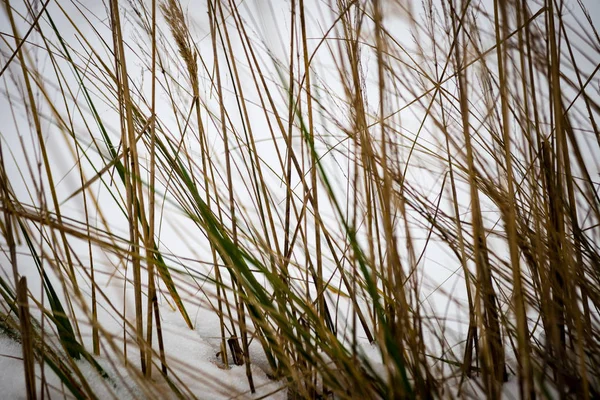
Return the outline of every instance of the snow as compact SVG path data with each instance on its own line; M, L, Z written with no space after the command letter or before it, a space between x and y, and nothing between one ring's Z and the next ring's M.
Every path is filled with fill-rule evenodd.
M245 366L235 366L230 359L230 369L225 369L217 355L220 349L219 333L214 331L219 329L212 319L216 317L212 311L202 309L197 316L197 329L191 331L181 319L180 315L173 311L164 311L162 321L165 334L165 346L167 362L174 372L181 382L178 386L185 387L196 397L202 399L255 399L267 396L271 399L285 399L287 393L282 383L270 380L259 364L265 365L264 356L256 344L251 350L252 369L256 390L255 394L250 393ZM78 365L87 381L99 399L118 397L123 400L147 397L139 387L135 386L134 381L125 367L120 367L115 370L106 356L95 357L99 363L110 375L115 387L107 387L112 384L98 375L94 368L85 361L78 361ZM26 399L25 382L21 348L19 343L0 334L0 387L2 391L0 398L13 399ZM63 389L60 380L49 367L44 367L45 378L48 384L50 398L63 398ZM128 359L134 364L139 358L132 343L128 348ZM40 364L36 362L37 393L40 394L41 374ZM160 373L155 367L152 378L157 382L160 378ZM64 389L68 396L68 390Z

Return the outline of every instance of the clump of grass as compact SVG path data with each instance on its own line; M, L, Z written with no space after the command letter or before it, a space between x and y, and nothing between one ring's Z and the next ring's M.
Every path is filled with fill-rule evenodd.
M209 0L200 14L176 0L109 2L107 9L74 3L11 2L2 9L11 32L2 32L3 117L9 122L0 129L2 234L5 262L0 282L2 330L23 343L28 398L35 398L34 363L49 366L75 398L97 396L74 359L84 358L106 381L110 392L132 383L147 397L197 397L186 384L186 368L165 353L165 341L178 340L162 328L163 312L173 308L190 330L198 327L188 310L206 306L218 315L221 368L244 364L250 393L257 391L250 346L261 349L270 378L283 381L289 398L424 398L479 395L499 399L514 376L520 397L596 398L600 392L599 292L600 230L598 96L594 88L600 50L593 18L582 2L458 2L337 1L327 5L303 0L251 6L237 2ZM110 375L98 364L99 356L128 370L133 382ZM23 282L38 274L41 291ZM109 313L121 328L109 326ZM133 318L127 308L133 298Z

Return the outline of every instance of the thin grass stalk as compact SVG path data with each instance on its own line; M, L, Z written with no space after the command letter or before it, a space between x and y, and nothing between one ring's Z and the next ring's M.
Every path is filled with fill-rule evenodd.
M89 218L88 196L86 191L82 191L84 215L86 223L88 255L90 264L91 278L91 290L92 312L91 316L93 351L95 355L99 355L99 337L97 315L96 286L94 267L94 263ZM28 12L32 15L38 14L35 18L35 23L31 26L30 30L36 27L44 42L45 48L51 56L52 65L57 76L59 75L53 55L49 48L48 41L42 31L38 24L39 19L45 12L49 1L46 1L42 8L38 10L32 9L31 4L27 4ZM45 319L41 320L41 363L40 367L41 371L41 387L48 391L47 383L45 378L44 357ZM81 162L77 162L80 181L83 188L85 177ZM78 143L75 139L75 150L71 149L76 160L81 160ZM40 185L38 197L40 203L46 207L43 194L43 185ZM43 95L48 101L47 91L42 86L39 81L35 81L41 89ZM67 113L72 131L74 131L73 124L70 113ZM61 81L59 84L61 93L66 92ZM43 306L45 299L45 291L42 290L42 296L41 300ZM41 165L38 166L40 177L40 182L43 182L41 176ZM43 239L43 233L40 229L40 243ZM93 193L91 193L92 198L97 206ZM98 212L102 218L102 211ZM51 108L55 113L55 107ZM41 270L44 271L43 265ZM43 398L44 392L41 393Z
M318 185L317 177L318 175L316 165L318 161L315 156L314 151L311 151L309 160L311 192L313 213L316 217L314 231L316 266L316 276L313 275L313 284L315 285L316 295L317 312L326 324L330 319L325 299L325 292L326 288L323 277L322 242L321 223L318 217L320 215L319 208ZM302 58L304 70L304 90L306 98L307 125L307 138L312 147L315 142L315 137L313 115L313 106L311 72L311 65L308 51L306 27L306 9L304 4L304 0L300 0L298 4L299 8L300 24L300 30L302 49ZM322 393L328 396L329 390L323 382ZM318 348L321 338L314 337ZM335 333L336 328L330 325L330 329ZM325 238L329 238L325 231ZM311 386L316 387L316 383Z
M311 205L314 201L312 197L312 193L308 188L307 183L304 178L306 168L304 166L304 159L301 164L297 159L294 152L291 153L295 169L302 181L306 197ZM265 81L264 74L262 74L254 52L251 45L247 47L247 48L257 69L256 79L260 79L273 111L276 113L276 108ZM336 266L339 264L330 236L327 234L323 234L328 246L328 247L334 258ZM362 314L359 314L360 320L367 335L372 341L369 327L368 327ZM332 324L330 314L327 308L327 304L325 302L326 320L329 325L331 330L335 332L335 328ZM241 37L243 38L247 37L247 34L243 24L236 25L242 33ZM285 135L285 129L281 123L281 119L277 116L277 121L282 134ZM308 263L309 268L305 270L308 275L315 274L310 263ZM301 115L301 103L299 101L296 111L295 109L297 115ZM322 230L325 232L325 227L323 222L319 217L317 221L320 225ZM348 287L349 282L342 273L342 270L340 270L344 284ZM303 146L303 142L301 142L301 154L304 154ZM304 213L304 207L301 214L302 216ZM297 55L300 59L300 54Z
M504 159L506 167L506 180L508 188L507 196L500 208L505 221L510 257L514 290L513 297L514 310L517 321L517 328L518 350L517 355L519 359L518 370L520 397L524 399L535 398L533 383L532 370L530 357L529 332L527 325L527 316L525 306L518 243L516 222L517 218L515 207L515 181L512 162L513 152L511 148L511 137L509 133L508 98L508 82L507 62L508 52L505 44L500 43L502 37L508 36L508 22L506 4L494 0L494 16L497 54L499 73L502 141L504 142Z
M281 260L282 256L275 226L273 213L271 205L271 201L263 174L259 155L257 149L251 122L245 98L243 87L236 60L234 54L230 38L229 32L225 23L222 23L223 30L229 54L228 65L235 80L234 90L239 96L237 101L239 112L243 119L243 128L247 147L248 147L253 158L250 164L253 178L256 183L257 206L263 229L265 242L268 249L269 261L273 272L277 271L276 265L278 260ZM252 44L248 41L247 34L240 24L239 13L237 6L235 2L229 1L239 37L242 42L246 58L250 61L248 50ZM285 300L280 293L276 293L277 298L285 310ZM224 21L224 16L222 7L220 5L220 13L222 21ZM255 84L257 79L253 73Z
M555 370L551 360L554 354L554 336L551 324L553 309L553 301L550 295L550 285L547 276L547 266L551 261L551 240L544 237L547 232L547 218L550 207L548 197L550 181L548 174L551 174L551 167L548 163L547 144L546 140L540 129L541 123L540 108L536 94L538 90L534 73L534 58L532 42L534 36L528 22L524 26L525 35L526 59L529 60L527 72L528 83L529 95L525 97L531 100L531 107L533 118L534 140L532 140L532 152L538 160L541 182L541 199L537 201L538 196L534 196L534 205L538 204L538 209L544 210L544 214L538 212L534 213L535 223L535 232L534 245L537 250L537 264L532 272L537 282L537 293L539 300L540 315L546 334L550 340L548 350L543 353L543 360ZM528 9L524 1L521 7L526 21L528 16ZM535 175L532 179L537 183L538 179Z
M487 246L482 219L477 178L474 162L474 153L471 140L467 93L468 89L464 74L460 68L463 64L460 41L463 31L455 16L451 17L454 39L458 44L453 47L455 63L458 69L456 74L465 147L472 209L471 213L473 229L473 256L477 271L477 281L478 287L476 295L477 317L480 328L483 332L484 338L480 352L482 360L487 397L493 399L499 398L500 382L504 382L505 374L505 365L504 350L501 337L497 298L493 287ZM459 15L463 15L462 11Z
M10 200L10 189L8 186L8 182L9 182L4 161L3 147L0 141L0 183L2 190L2 199L4 220L2 225L3 231L3 235L6 241L9 252L9 255L15 288L19 280L16 245L13 228L13 207Z
M92 334L93 355L100 355L100 342L99 331L98 310L95 269L93 246L91 238L91 228L89 214L88 194L86 190L81 190L82 197L87 239L87 247L91 279L90 285L91 287L91 302L92 312L91 316ZM86 178L83 168L82 162L78 161L77 164L80 183L83 188L85 185ZM77 142L76 136L73 134L74 148L74 155L76 160L82 160L80 154L80 147ZM72 120L71 121L71 130L74 131ZM42 320L42 334L43 332L43 326L44 320ZM40 201L43 195L40 192ZM93 197L95 205L98 205ZM42 296L42 304L44 298ZM41 372L44 372L43 367Z
M547 1L546 26L549 38L548 43L548 64L549 88L552 107L551 114L555 131L552 144L543 148L553 151L545 156L547 169L549 167L548 182L550 211L549 216L550 252L551 256L550 267L552 294L551 337L554 349L553 356L563 361L561 366L557 365L555 369L555 375L561 395L565 394L566 389L565 374L561 371L564 367L569 368L571 363L567 357L566 340L565 296L566 292L564 272L562 266L566 261L562 250L565 246L564 214L563 183L561 176L564 166L562 155L564 142L563 138L564 134L562 114L562 97L560 85L560 66L559 53L556 40L554 1Z
M18 55L18 59L25 84L29 107L34 124L37 140L39 142L43 165L48 181L54 210L58 223L62 225L62 216L59 204L44 137L42 131L40 118L35 100L27 66L23 52L23 49L19 47L21 41L16 26L13 14L13 9L9 0L5 1L5 8L9 18ZM62 230L59 232L68 270L69 281L73 286L76 297L80 297L79 288L75 274L72 258L65 232ZM71 297L67 294L67 301L71 314L74 315ZM81 342L81 335L78 322L74 320L75 329Z
M146 344L148 350L146 354L146 377L150 378L152 374L152 359L153 353L152 349L153 325L153 308L158 306L158 302L155 283L154 266L155 255L153 249L154 245L155 227L155 210L156 206L155 199L156 169L156 84L157 78L156 74L157 40L157 30L156 19L157 9L156 0L152 0L151 11L151 59L151 98L150 151L150 170L148 200L148 207L149 211L148 222L148 232L145 242L146 260L148 268L148 295L146 315ZM164 370L164 362L161 360ZM163 336L159 336L159 341L162 337Z
M285 179L286 191L285 199L284 242L283 250L285 255L283 272L285 281L289 281L289 271L286 269L289 262L288 254L291 254L292 244L290 236L291 224L291 208L293 199L292 180L293 124L295 112L294 94L295 90L294 59L295 42L296 14L296 5L295 0L292 0L290 7L290 35L289 46L290 50L288 58L289 62L288 77L289 86L287 90L288 96L287 100L288 116L288 121L286 141Z
M438 90L439 101L441 112L441 119L445 142L445 148L447 155L447 162L452 196L451 200L454 214L454 221L456 225L456 234L458 238L459 258L463 272L465 281L465 288L467 295L469 323L467 337L465 343L465 350L463 358L463 367L461 379L458 390L460 393L465 377L471 377L472 370L473 354L475 351L475 360L477 360L478 339L477 323L475 317L475 302L472 290L471 273L468 268L467 259L468 259L465 248L465 240L463 232L463 227L459 210L459 205L456 186L457 182L455 175L454 166L450 144L450 134L448 130L447 118L443 99L442 92ZM436 81L440 79L436 68Z
M252 184L256 198L257 207L266 246L272 273L277 274L276 260L281 258L281 252L275 229L273 216L268 194L254 137L252 126L245 99L244 92L228 29L226 23L222 5L219 1L218 7L221 23L220 35L221 43L225 52L228 70L234 79L234 92L238 95L237 100L238 111L242 119L242 126L244 133L244 146L248 148L250 157L250 163L249 172L252 177ZM229 2L236 28L243 45L246 58L250 59L248 52L251 47L249 42L246 47L247 38L246 33L240 24L239 12L235 3ZM275 286L275 294L280 310L285 310L285 301L281 291ZM245 314L244 309L244 301L240 301L239 308L240 317ZM286 349L286 344L279 343L280 349ZM275 371L276 376L280 373ZM247 366L247 373L250 367ZM283 338L279 336L279 341Z
M582 251L585 246L585 240L578 221L577 206L574 196L574 192L571 173L567 173L570 210L570 215L572 222L572 228L575 240L576 264L581 268L585 265L584 263ZM586 106L587 115L594 131L599 145L600 145L600 136L594 116L591 110L590 101L585 90L585 86L582 81L581 74L572 50L571 41L567 38L566 29L562 20L560 20L561 28L564 34L566 44L573 67L574 66L578 84ZM584 284L580 287L581 293L581 301L583 308L586 330L591 330L592 326L587 289ZM573 140L574 136L571 128L568 122L567 109L565 112L565 122L567 125L567 132L577 158L580 154L578 147L577 142ZM591 181L584 163L580 161L581 168L586 176L586 182ZM582 365L582 374L584 377L584 389L586 388L587 382L587 373L583 373L586 365ZM579 356L583 359L582 351L583 346L583 342L579 342ZM586 274L581 269L579 275ZM568 157L568 152L565 152L565 157ZM595 196L587 194L590 198Z
M584 326L585 319L581 312L577 295L577 280L574 275L570 275L571 287L568 294L570 303L569 310L569 316L571 320L570 328L571 344L575 349L578 358L576 362L579 371L581 389L580 393L583 398L589 398L590 393L584 346L585 339ZM568 216L571 223L571 228L574 238L574 249L575 254L571 256L571 269L575 274L580 273L578 266L583 265L579 240L580 236L577 218L577 205L576 205L573 181L566 137L563 137L563 153L565 169L566 187L568 202ZM581 301L587 303L587 299L585 296L585 291L580 289L582 293L581 296Z
M379 195L382 212L381 218L383 223L385 243L387 255L385 264L387 268L384 281L390 285L389 293L390 299L386 311L390 314L385 316L389 319L389 325L392 331L391 335L395 337L400 347L400 352L405 353L404 338L410 338L408 326L404 323L408 322L408 306L405 296L404 285L406 281L404 276L399 258L393 224L395 210L392 205L392 198L390 172L387 153L388 141L384 119L384 94L386 89L384 69L385 63L383 55L386 50L382 30L383 20L380 3L376 0L373 4L373 19L375 27L375 47L378 69L378 83L379 105L381 167L384 177L380 177L376 170L372 171L373 176L369 181L374 181ZM389 369L390 381L393 396L404 396L403 387L394 385L396 371ZM369 133L366 127L366 121L363 120L366 143L367 149L367 157L374 159L373 149L368 138ZM418 383L419 373L415 371L414 377ZM364 116L362 107L357 112ZM417 391L422 386L417 384ZM393 366L391 362L386 365ZM371 159L365 161L371 163Z
M582 250L584 240L578 220L577 205L575 194L574 178L571 165L571 157L580 158L581 153L570 123L569 108L565 108L562 99L559 105L562 114L555 116L561 119L565 133L559 137L562 142L562 155L564 166L566 190L566 215L570 223L571 233L573 237L571 250L576 254L569 256L573 267L567 272L570 285L568 293L570 303L568 312L570 320L569 329L571 343L578 357L575 362L579 369L580 385L579 395L588 398L590 394L588 369L584 349L584 342L588 341L584 324L589 326L588 301L586 288L580 286L580 280L576 277L586 275L582 270L584 264ZM576 61L573 55L571 43L564 29L563 18L558 19L563 35L581 90L585 92L580 76ZM588 100L584 93L584 98L591 124L597 134L594 118L589 112L590 108ZM586 165L580 161L580 168L585 176L589 176ZM581 300L578 299L577 292L580 292ZM582 303L583 315L580 309L580 302ZM567 136L571 145L567 141Z
M312 143L314 143L315 134L314 134L313 111L311 88L311 67L309 61L306 28L305 4L303 0L299 0L300 20L300 29L303 55L304 77L304 91L306 95L306 109L308 121L308 134ZM314 283L317 293L317 311L325 321L325 307L323 271L321 252L321 233L320 224L316 221L314 238L315 242L316 270L316 280ZM313 199L312 206L314 215L319 215L319 207L317 177L317 171L314 165L316 161L313 157L310 162L310 176L312 199Z
M117 75L119 96L119 108L122 127L122 143L125 156L127 205L129 224L129 231L131 246L131 258L133 271L136 327L135 337L140 351L140 363L142 372L146 374L146 354L143 322L142 299L140 243L142 239L138 223L139 216L144 215L143 206L143 199L139 182L140 177L134 126L126 63L121 26L118 0L111 0L110 4L111 8L112 26L114 44L115 66L118 71Z
M227 126L225 116L226 111L224 106L220 66L217 50L217 46L215 28L217 24L217 20L215 16L215 5L210 1L208 8L211 32L211 37L213 49L213 54L215 66L216 84L220 107L220 119L225 151L225 155L227 182L229 201L229 209L232 227L231 228L233 241L236 246L239 246L237 230L237 223L235 209L235 201L233 189L233 182L231 166L231 154ZM243 299L235 291L244 289L238 288L235 282L232 282L234 293L234 300L239 322L242 342L243 360L245 365L246 375L251 392L255 393L255 387L251 369L251 361L249 353L248 336Z
M202 167L202 175L204 183L205 193L205 201L210 211L212 204L210 189L209 172L212 177L212 181L214 184L214 175L212 171L212 164L209 159L209 152L206 133L201 115L198 75L197 53L193 51L190 41L190 34L179 2L170 1L162 4L162 9L178 47L180 54L187 69L188 75L188 80L191 86L193 95L192 104L190 111L195 110L196 123L198 132ZM217 293L218 311L221 334L221 358L225 368L229 368L228 356L225 334L225 327L223 307L223 300L226 299L216 251L211 241L210 247L217 283ZM215 198L217 202L217 207L220 213L220 208L217 195ZM228 302L225 303L229 310Z
M23 361L27 399L32 400L36 399L36 385L34 367L35 360L33 348L33 344L28 300L27 277L21 277L18 282L17 287L17 298L19 306L19 318L21 334Z

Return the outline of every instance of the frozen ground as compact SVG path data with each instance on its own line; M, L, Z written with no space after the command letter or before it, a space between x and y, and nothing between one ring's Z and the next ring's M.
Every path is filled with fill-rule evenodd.
M267 396L271 399L286 399L286 392L282 383L270 380L264 371L267 362L256 344L251 347L252 372L256 388L256 394L250 394L245 366L231 365L229 370L220 366L218 333L219 327L213 312L201 309L196 318L196 330L190 331L177 313L168 311L163 312L163 328L165 332L165 348L169 365L174 370L185 386L199 399L252 399ZM0 399L26 399L25 382L20 344L5 336L0 335ZM108 383L85 361L81 361L79 366L99 399L110 399L114 395L121 400L145 398L144 392L134 385L125 367L113 368L107 357L99 356L97 360L113 378L115 385L112 391L107 387ZM49 367L45 367L44 373L49 391L45 395L51 398L71 398L67 390L63 388L59 379ZM41 397L41 368L36 363L37 394ZM134 363L138 360L132 344L128 349L130 361ZM159 376L158 371L154 371L154 376Z
M183 386L186 386L197 399L287 399L287 391L283 383L270 380L265 373L268 368L266 359L256 342L251 347L252 372L256 388L256 394L250 394L244 366L231 365L230 369L224 369L217 354L219 350L219 327L217 318L213 311L200 309L196 317L196 329L190 331L176 312L168 311L163 313L163 328L165 332L165 343L168 363L177 373ZM96 359L109 373L116 384L110 389L106 386L110 383L100 377L87 362L81 360L79 366L99 399L113 398L113 395L122 400L146 398L143 389L135 386L132 379L128 378L128 370L122 366L115 369L105 357L100 356ZM0 399L26 399L25 382L20 344L0 334ZM477 379L464 382L461 394L458 395L458 377L455 383L446 385L451 389L443 394L444 398L460 398L477 399L486 397ZM45 373L49 398L72 398L62 386L60 381L50 368L45 367ZM385 368L376 362L380 357L377 347L364 342L361 347L368 359L375 364L375 370L385 377ZM507 399L519 399L518 380L512 375L503 387L502 398ZM541 398L558 398L553 388L547 387L542 390L538 388ZM40 397L41 369L36 364L37 392ZM133 343L129 348L129 359L135 362L138 358ZM153 376L160 376L157 370Z

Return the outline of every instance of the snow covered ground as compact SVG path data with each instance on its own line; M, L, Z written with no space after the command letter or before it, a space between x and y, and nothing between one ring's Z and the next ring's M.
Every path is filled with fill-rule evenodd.
M267 396L271 399L286 399L286 392L283 383L270 380L265 373L266 361L257 345L251 347L252 371L257 393L251 394L248 385L245 366L236 366L230 361L230 368L225 370L218 355L219 349L219 339L218 324L212 311L204 310L197 315L197 327L193 332L188 328L176 312L163 312L163 328L165 332L165 347L168 364L181 380L182 386L186 386L197 399L255 399ZM104 356L100 356L95 358L110 375L114 385L99 376L95 369L85 361L78 361L79 367L99 399L107 399L116 397L122 400L146 398L143 390L136 386L127 369L121 366L115 369L110 361ZM26 394L21 345L12 339L0 334L0 399L26 399ZM61 381L50 368L45 366L44 373L50 398L59 398L72 396L62 386ZM42 370L36 362L37 392L41 397ZM130 363L139 360L133 350L129 350ZM155 370L154 377L159 376L159 372Z

